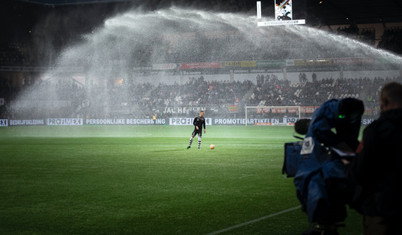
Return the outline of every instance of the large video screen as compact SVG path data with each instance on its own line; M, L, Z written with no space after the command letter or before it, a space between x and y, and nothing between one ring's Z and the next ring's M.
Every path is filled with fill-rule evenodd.
M292 10L292 0L275 0L275 20L280 21L287 20L291 20L293 19Z

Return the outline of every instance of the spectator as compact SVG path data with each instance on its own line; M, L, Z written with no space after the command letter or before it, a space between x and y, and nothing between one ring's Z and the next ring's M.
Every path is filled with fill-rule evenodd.
M390 29L387 29L384 33L380 42L379 43L378 48L389 50L399 54L402 53L402 28L394 28Z
M7 103L13 102L20 89L25 92L36 90L42 90L32 99L65 101L72 104L71 109L65 108L46 113L46 117L62 116L64 117L80 115L102 118L110 117L111 113L107 106L116 107L122 107L113 116L125 116L142 118L147 116L151 113L163 113L164 117L179 115L163 111L168 107L213 107L214 112L209 111L209 116L234 116L228 110L228 105L249 106L265 105L290 106L315 106L329 99L336 98L340 99L348 97L358 98L365 101L366 111L366 116L372 116L377 114L377 106L380 87L391 79L378 77L373 79L365 78L347 78L341 79L321 78L315 73L311 75L312 79L309 81L305 73L299 73L299 82L291 83L287 80L278 78L276 74L256 74L256 80L252 79L250 73L250 80L238 81L210 81L201 77L192 77L186 83L162 84L155 85L148 83L138 83L133 79L125 79L123 83L116 87L112 81L106 89L93 84L88 87L68 79L51 79L45 82L29 77L24 78L26 82L24 86L20 87L10 84L11 78L0 78L0 93ZM43 112L39 108L34 111L26 111L10 112L21 118L32 118L33 113L41 119ZM90 105L85 108L80 107L84 100L88 100ZM55 97L49 97L46 91L55 91ZM238 115L242 115L243 110L240 108ZM107 95L99 95L103 92L107 92ZM180 115L188 115L187 111ZM400 77L394 79L400 81ZM134 112L129 110L141 110Z
M381 113L380 118L368 126L363 133L363 138L358 149L358 155L349 165L349 175L353 182L356 182L357 188L355 198L355 207L363 216L364 235L374 234L379 235L398 234L402 234L402 228L399 224L402 218L401 214L402 204L401 200L402 196L400 188L402 177L401 178L402 140L402 85L395 82L386 84L382 89L380 97Z

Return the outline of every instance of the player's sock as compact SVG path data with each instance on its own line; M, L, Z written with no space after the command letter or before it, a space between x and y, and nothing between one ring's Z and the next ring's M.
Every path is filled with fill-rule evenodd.
M193 140L194 137L191 137L189 143L188 149L191 147Z
M200 149L201 143L201 137L199 137L198 140L198 149Z

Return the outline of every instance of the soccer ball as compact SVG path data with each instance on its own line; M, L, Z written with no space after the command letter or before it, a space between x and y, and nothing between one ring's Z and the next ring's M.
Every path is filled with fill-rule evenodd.
M211 144L210 147L210 149L215 149L215 145L213 144Z

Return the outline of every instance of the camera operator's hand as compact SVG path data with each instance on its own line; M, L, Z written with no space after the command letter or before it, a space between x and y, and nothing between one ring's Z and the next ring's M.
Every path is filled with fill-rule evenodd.
M340 157L342 162L345 164L348 164L350 158L354 157L357 154L344 142L340 142L342 143L338 143L336 146L329 148Z
M350 163L350 161L349 160L345 158L341 158L342 163L345 165L351 164Z
M331 148L334 152L336 152L341 158L342 163L346 165L350 163L350 158L355 156L355 152L344 142L340 142L335 146Z

